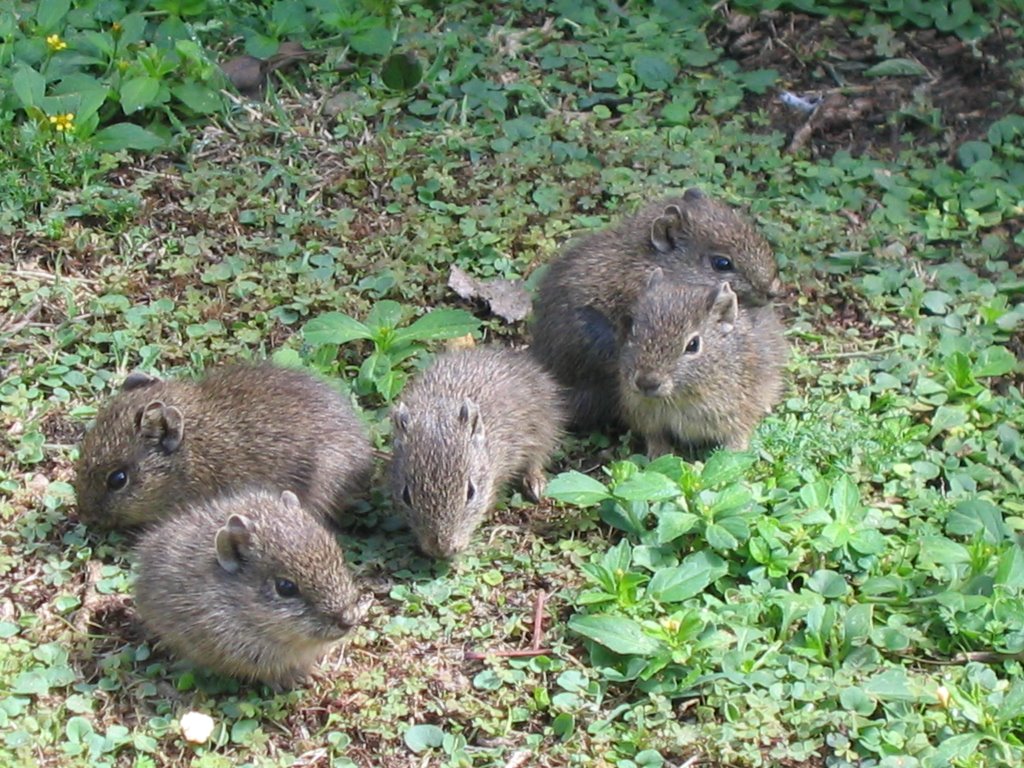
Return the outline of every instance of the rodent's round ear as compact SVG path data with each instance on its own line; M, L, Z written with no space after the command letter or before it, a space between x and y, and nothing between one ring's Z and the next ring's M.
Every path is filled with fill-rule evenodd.
M136 430L141 437L158 441L162 449L170 454L179 448L183 439L184 427L184 417L180 410L172 406L166 406L162 401L151 401L136 413Z
M731 330L731 326L735 323L738 315L738 299L729 282L724 282L720 284L717 292L714 297L711 313L713 318L719 322L729 326L726 330Z
M140 371L130 373L121 384L121 391L124 392L140 389L160 382L159 378Z
M224 527L218 530L215 537L215 546L218 563L227 573L236 573L241 567L243 562L249 551L251 543L251 531L252 523L245 516L235 514L230 516Z
M654 289L664 281L664 270L660 267L655 267L648 276L647 285L648 290Z
M289 509L299 509L301 505L299 500L296 494L289 490L284 490L281 495L281 501L284 506Z
M403 435L407 434L409 427L411 418L408 410L404 403L400 402L392 411L391 416L394 428L397 433Z
M458 417L460 422L469 426L470 434L476 434L482 431L479 407L472 399L465 398L460 407Z
M696 187L692 187L684 191L683 200L690 203L698 202L705 199L705 196L701 189Z
M651 223L650 242L658 252L668 252L674 247L682 231L682 213L677 205L667 205L662 214Z

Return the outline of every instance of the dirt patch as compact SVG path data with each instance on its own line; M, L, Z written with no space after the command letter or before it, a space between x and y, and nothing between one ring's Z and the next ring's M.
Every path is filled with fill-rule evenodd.
M880 24L868 30L836 17L823 18L778 12L765 12L756 17L732 15L712 35L712 41L718 43L747 70L769 68L779 71L778 89L747 98L750 111L762 110L769 116L771 127L794 137L808 120L808 115L781 102L780 91L787 91L809 100L823 98L825 113L816 117L802 145L815 157L826 157L844 149L855 156L866 154L888 158L911 146L934 143L952 164L956 158L956 150L964 141L984 139L988 126L1015 110L1018 88L1006 63L1021 56L1020 41L997 31L979 44L968 44L956 37L931 30L902 30L894 33L887 25ZM869 76L864 73L875 64L901 58L917 64L922 72L917 76Z

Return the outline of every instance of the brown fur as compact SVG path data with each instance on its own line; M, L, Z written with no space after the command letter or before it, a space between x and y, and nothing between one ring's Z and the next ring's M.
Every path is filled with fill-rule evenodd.
M532 354L571 392L570 408L573 425L584 430L613 422L618 412L616 376L618 364L617 338L652 269L659 266L679 281L710 288L728 279L744 306L763 306L780 287L775 259L770 247L752 223L729 206L692 189L681 196L655 201L609 228L572 242L552 263L540 283L534 309ZM732 268L722 272L714 265L725 256Z
M480 348L444 353L409 386L393 412L393 455L390 471L390 487L395 506L404 512L422 550L433 557L448 558L467 548L472 535L494 503L501 486L514 477L522 477L525 490L536 500L542 494L545 482L543 468L558 443L565 418L559 387L526 353L496 348Z
M294 494L251 490L197 504L145 531L138 544L139 568L135 586L136 606L144 624L174 653L223 674L285 686L296 683L325 650L361 619L365 610L333 534L302 508ZM295 596L281 596L276 585L283 578L298 587Z
M783 388L782 371L788 352L782 328L772 306L740 308L728 283L709 289L677 283L655 269L648 286L632 311L631 329L622 336L619 379L622 416L629 427L646 438L649 454L655 456L677 447L719 446L744 451L757 424L781 398Z
M348 401L331 386L308 373L264 364L218 367L201 380L159 380L139 373L129 376L123 389L99 411L94 426L87 432L80 447L75 482L81 519L104 528L134 526L165 518L181 506L228 491L255 485L280 490L293 489L306 507L324 516L335 514L349 502L352 494L364 491L372 471L371 448L363 424ZM115 472L126 472L127 485L112 491L109 480Z

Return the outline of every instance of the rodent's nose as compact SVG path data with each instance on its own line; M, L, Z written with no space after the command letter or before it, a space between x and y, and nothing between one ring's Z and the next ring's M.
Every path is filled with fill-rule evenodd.
M776 277L769 286L768 294L768 298L773 299L777 298L783 295L785 287L780 278Z
M656 397L662 394L665 383L664 377L652 372L639 372L634 377L634 384L638 391L642 394L649 397Z

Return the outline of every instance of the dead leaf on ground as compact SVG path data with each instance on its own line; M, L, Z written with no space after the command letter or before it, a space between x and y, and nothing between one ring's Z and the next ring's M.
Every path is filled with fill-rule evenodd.
M469 275L459 267L453 266L450 273L448 284L461 298L468 300L478 299L488 305L492 313L510 323L518 322L526 318L531 308L531 299L522 282L498 278L487 280L480 280Z

